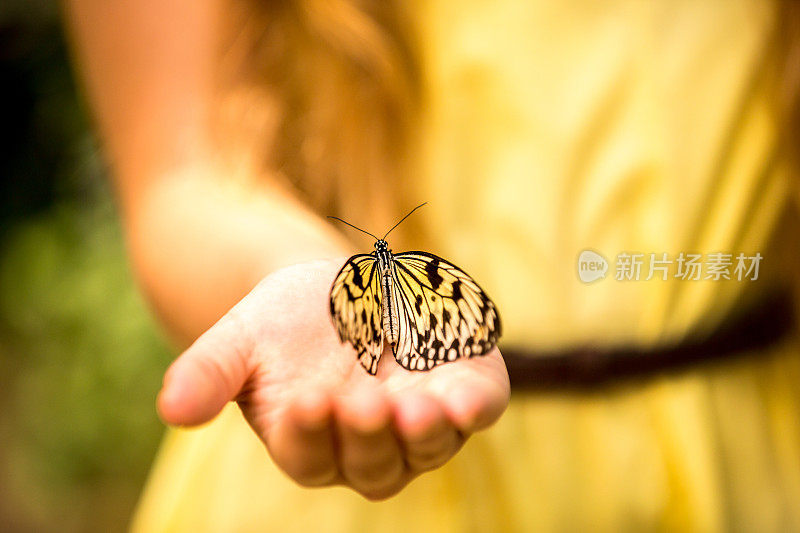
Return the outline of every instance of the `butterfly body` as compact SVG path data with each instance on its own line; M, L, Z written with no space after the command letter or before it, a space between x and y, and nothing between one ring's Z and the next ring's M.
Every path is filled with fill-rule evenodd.
M471 277L450 262L427 252L415 251L392 254L385 239L378 239L373 254L356 254L348 259L335 278L330 295L330 311L341 341L350 343L356 350L359 362L371 374L376 374L384 340L391 345L393 355L399 364L409 370L429 370L438 365L461 358L483 355L495 345L501 333L500 317L493 302Z
M392 255L387 243L381 239L375 243L376 250L373 255L375 255L381 277L382 297L382 330L386 341L394 346L399 336L399 320L397 302L393 298L393 276L395 275Z

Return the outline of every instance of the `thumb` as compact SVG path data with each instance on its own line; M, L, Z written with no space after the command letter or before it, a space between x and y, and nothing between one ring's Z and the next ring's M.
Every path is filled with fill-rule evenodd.
M157 404L160 415L167 424L189 426L201 424L214 418L226 404L237 396L252 373L254 367L251 362L252 340L230 312L203 335L190 347L175 360L165 374L163 385L158 397Z

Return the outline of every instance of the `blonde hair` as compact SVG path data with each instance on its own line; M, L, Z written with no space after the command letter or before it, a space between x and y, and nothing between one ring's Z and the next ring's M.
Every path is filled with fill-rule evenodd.
M287 187L320 214L358 217L359 224L367 222L378 231L407 206L397 200L404 183L404 159L410 128L416 114L417 86L408 29L397 0L358 2L347 0L315 0L258 2L247 0L232 0L231 18L220 62L219 143L248 168L247 172Z

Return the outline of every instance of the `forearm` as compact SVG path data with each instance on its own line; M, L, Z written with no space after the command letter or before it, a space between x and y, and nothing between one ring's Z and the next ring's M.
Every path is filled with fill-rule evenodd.
M102 0L65 0L64 8L73 51L115 181L135 272L152 303L177 341L186 345L210 326L267 274L279 267L311 258L344 254L348 245L320 219L285 194L259 186L237 187L239 180L218 166L209 111L216 103L214 89L222 15L229 6L226 0L161 2L156 0L109 2Z
M207 168L186 169L167 178L152 182L135 202L123 209L130 252L137 276L147 295L174 337L183 344L190 342L209 327L269 273L282 267L312 259L345 255L350 251L348 243L325 222L305 209L295 200L269 188L245 188L220 178Z

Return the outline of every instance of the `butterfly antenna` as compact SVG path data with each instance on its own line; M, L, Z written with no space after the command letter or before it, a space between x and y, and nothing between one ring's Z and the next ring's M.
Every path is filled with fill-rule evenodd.
M376 236L352 224L338 217L333 216L329 216L326 218L329 218L337 220L346 224L347 225L364 233L371 236L377 240L379 240L380 239Z
M392 231L414 212L421 207L427 204L429 202L423 202L423 203L419 205L413 209L407 214L398 222L384 235L383 240L385 240L388 235Z

